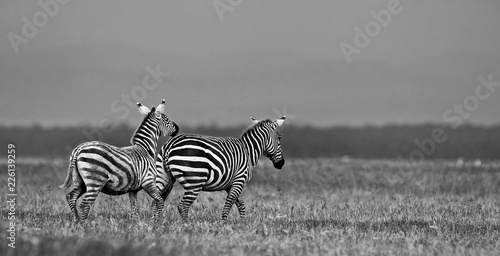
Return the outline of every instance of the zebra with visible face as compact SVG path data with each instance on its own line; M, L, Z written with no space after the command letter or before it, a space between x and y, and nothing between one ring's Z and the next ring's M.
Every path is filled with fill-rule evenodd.
M157 185L162 194L163 199L167 198L175 182L179 182L185 190L184 196L178 206L178 210L183 220L187 219L189 208L201 191L227 191L227 196L222 213L221 220L226 220L234 202L241 217L245 218L246 208L241 197L244 186L251 179L253 170L262 154L273 162L275 168L281 169L285 163L280 144L281 135L275 130L284 123L285 116L275 121L269 120L259 121L252 118L254 124L245 131L239 138L225 137L214 137L190 134L180 134L171 138L161 149L157 158ZM156 207L153 201L152 208Z
M175 136L180 128L164 114L165 100L155 110L154 106L151 110L137 102L139 110L145 117L134 133L131 139L132 146L124 147L117 147L97 141L83 143L76 147L71 154L67 177L61 188L69 188L73 180L73 189L65 196L72 213L73 219L77 222L85 220L88 216L89 210L100 192L110 195L120 195L128 192L133 214L139 211L136 203L138 190L144 189L156 202L157 208L152 210L153 221L163 209L163 201L155 184L156 173L155 164L156 147L160 136ZM83 200L80 206L81 214L80 220L76 206L78 198L83 195Z

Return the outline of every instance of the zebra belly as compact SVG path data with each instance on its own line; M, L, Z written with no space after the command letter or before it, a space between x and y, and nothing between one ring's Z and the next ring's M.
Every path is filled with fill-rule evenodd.
M232 177L227 176L224 165L220 164L220 159L215 159L213 155L206 150L197 148L194 146L190 146L189 149L183 152L181 148L173 151L179 155L173 154L168 158L168 169L177 182L187 190L201 189L203 191L217 191L224 190L228 185L229 181Z
M142 189L143 188L140 188L132 187L132 184L129 184L124 187L117 187L118 183L114 182L112 182L112 179L105 184L101 190L101 192L102 192L109 195L120 195L131 192L136 192Z
M168 167L171 173L176 180L184 189L189 190L198 188L204 186L207 180L209 171L203 168L194 168L182 166L183 167L178 167L173 165Z
M122 195L129 192L133 192L131 191L120 191L112 190L108 188L106 186L102 188L101 192L108 195Z
M210 170L209 173L209 178L203 187L202 191L212 192L210 191L220 191L225 190L231 186L232 182L231 178L224 175L220 175L220 173L214 170Z
M201 187L201 190L206 192L215 191L220 191L230 187L231 183L222 179L215 171L211 170L196 168L183 167L178 169L171 166L170 172L176 180L184 189L189 190L195 189Z
M231 183L219 175L217 171L199 168L193 168L182 166L184 167L176 168L170 165L170 171L176 180L185 190L190 190L202 187L201 188L202 191L220 191L230 187Z

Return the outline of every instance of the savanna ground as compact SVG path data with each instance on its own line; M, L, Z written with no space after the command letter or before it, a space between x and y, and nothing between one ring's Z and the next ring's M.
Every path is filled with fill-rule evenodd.
M69 209L65 200L65 191L58 188L66 174L67 163L61 160L17 163L17 187L18 191L16 211L17 224L16 249L7 246L7 203L4 195L1 200L2 212L0 251L2 255L234 255L500 255L500 165L496 163L483 163L480 167L469 165L458 167L454 163L442 161L425 162L412 166L400 161L378 160L346 160L334 159L312 160L288 159L283 170L275 170L267 159L262 159L244 193L247 210L247 220L240 220L235 206L226 224L219 221L225 193L203 193L191 208L189 222L183 224L176 208L184 191L177 185L167 200L161 221L153 228L148 224L150 199L144 192L139 192L140 220L129 217L129 203L127 195L113 197L101 194L93 208L88 222L83 225L72 225ZM0 183L2 188L7 188L7 174L2 171ZM6 165L2 163L2 170L7 170Z

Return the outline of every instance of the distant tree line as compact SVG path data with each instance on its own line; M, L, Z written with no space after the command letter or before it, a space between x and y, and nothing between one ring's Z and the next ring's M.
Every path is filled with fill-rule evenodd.
M422 125L396 125L356 127L335 127L321 128L309 126L301 126L287 125L281 131L283 136L282 147L286 157L336 157L347 156L357 158L403 158L408 159L412 154L421 155L428 159L456 159L461 157L467 159L482 159L487 160L500 159L500 125L487 127L465 125L456 129L446 126L424 124ZM82 131L91 129L93 127L72 127L44 128L39 126L25 127L0 127L1 141L5 146L5 150L0 151L2 156L7 155L7 143L16 143L18 157L29 156L67 156L75 146L82 142L91 140ZM230 127L204 126L202 127L181 127L181 132L205 134L215 136L239 136L246 127L242 126ZM122 123L109 132L103 134L102 141L118 146L125 146L130 145L130 137L136 129ZM433 141L433 133L438 128L441 132L439 142ZM161 145L169 138L159 140Z

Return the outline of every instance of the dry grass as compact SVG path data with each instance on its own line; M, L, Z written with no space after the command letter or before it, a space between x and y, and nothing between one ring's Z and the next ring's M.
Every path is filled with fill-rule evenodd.
M190 210L190 222L182 223L176 208L183 192L177 185L167 202L161 222L153 228L147 224L150 200L143 191L140 195L141 221L128 217L129 205L127 196L112 197L101 195L92 210L87 225L73 225L70 221L69 209L64 198L66 192L57 188L66 174L66 162L56 161L17 164L18 188L17 229L16 249L7 248L7 240L0 244L0 251L7 251L7 255L261 255L492 255L500 255L500 171L497 163L488 163L478 167L467 166L460 168L445 162L428 162L412 167L400 162L355 160L347 162L336 160L302 160L288 159L283 171L274 170L269 162L263 159L264 165L259 166L244 195L247 207L247 220L241 221L234 206L227 223L219 223L225 193L203 193ZM2 196L2 230L6 231L6 201ZM2 173L0 185L6 188L7 176Z

